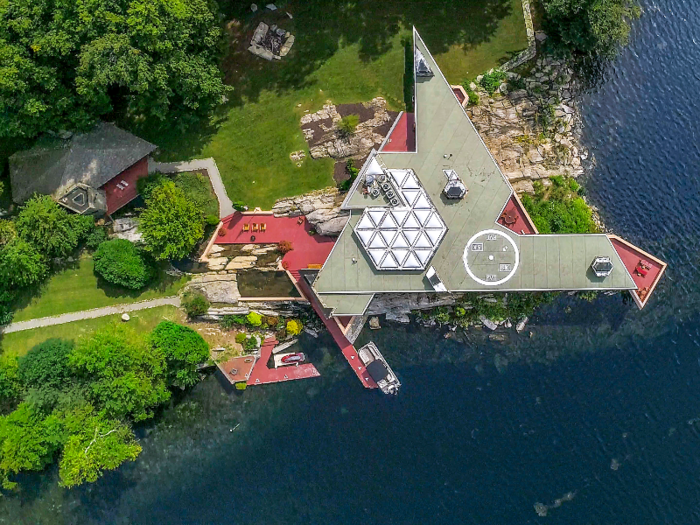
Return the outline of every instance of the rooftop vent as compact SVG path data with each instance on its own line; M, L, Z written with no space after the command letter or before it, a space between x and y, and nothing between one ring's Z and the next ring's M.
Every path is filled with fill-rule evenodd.
M592 270L597 277L602 278L608 277L613 271L613 265L610 257L606 256L599 256L594 259L591 265Z
M415 64L416 76L421 77L431 77L435 75L427 63L423 55L420 50L416 49L415 54Z
M455 171L450 169L451 170L443 170L444 173L448 180L448 181L443 191L446 197L450 199L462 199L467 193L467 189Z

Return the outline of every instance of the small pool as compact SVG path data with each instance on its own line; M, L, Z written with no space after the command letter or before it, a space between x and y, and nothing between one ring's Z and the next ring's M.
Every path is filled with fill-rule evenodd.
M285 271L272 271L246 270L237 272L237 283L240 295L244 298L253 297L267 297L272 298L295 297L300 297L299 293Z

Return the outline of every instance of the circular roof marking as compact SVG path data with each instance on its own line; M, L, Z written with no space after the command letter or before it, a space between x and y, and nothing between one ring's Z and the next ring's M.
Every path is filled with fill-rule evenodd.
M465 248L463 255L463 260L466 271L471 278L478 283L487 286L495 286L506 282L513 276L519 265L519 250L511 238L501 231L493 229L489 229L478 232L470 238ZM487 236L489 235L495 235L507 241L512 246L515 260L509 273L503 279L492 281L487 281L476 276L470 268L468 262L468 256L470 252L470 248L474 242L483 236ZM503 251L506 251L507 246L503 246Z

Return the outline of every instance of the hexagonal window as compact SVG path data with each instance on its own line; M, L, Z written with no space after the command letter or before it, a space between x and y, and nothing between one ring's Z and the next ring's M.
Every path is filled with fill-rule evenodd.
M612 273L613 269L613 264L609 256L600 256L595 258L591 265L591 268L596 276L600 278L604 278L608 276Z

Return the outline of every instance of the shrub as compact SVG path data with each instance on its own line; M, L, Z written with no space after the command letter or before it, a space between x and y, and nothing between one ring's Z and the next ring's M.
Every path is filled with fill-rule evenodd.
M189 291L183 294L182 303L181 303L186 312L189 317L195 317L205 315L209 308L210 304L206 297L200 293Z
M205 223L209 226L215 226L219 224L220 220L218 216L214 215L207 215L205 218Z
M287 254L288 253L293 250L293 246L291 242L292 241L283 240L278 243L278 251L283 255Z
M18 360L17 375L22 386L26 389L34 387L47 387L60 388L69 380L71 373L68 361L68 357L74 346L72 341L53 338L36 345Z
M247 338L247 335L245 334L246 333L240 332L236 334L235 339L236 343L241 344L245 342Z
M240 201L234 201L233 204L234 209L238 211L246 211L248 208L245 204L244 202L239 200Z
M19 396L20 388L18 377L18 364L15 358L10 359L4 358L0 360L0 400L5 402L13 400Z
M346 163L346 171L350 177L344 181L340 183L339 187L340 191L348 191L354 182L356 178L359 173L359 169L354 166L354 159L348 159Z
M266 324L271 328L273 328L277 326L279 321L278 317L271 316L267 316L265 319Z
M251 311L246 317L246 324L253 327L257 327L261 326L262 322L262 317L260 314Z
M249 351L257 349L259 346L258 342L258 338L254 336L250 336L245 339L245 340L243 344L244 350Z
M108 240L107 230L103 227L96 226L90 233L86 236L85 245L88 249L94 250L98 248L100 244Z
M154 276L154 267L147 259L139 248L130 241L123 239L114 239L101 243L93 256L95 272L110 283L130 289L135 290L142 288L147 285Z
M137 187L137 192L146 200L150 198L153 191L154 190L162 185L169 180L168 176L162 173L157 172L150 174L146 177L139 178L136 183Z
M497 90L502 82L506 77L505 72L495 69L493 69L482 76L481 80L479 82L485 91L491 95Z
M301 333L303 326L300 320L289 320L286 324L286 334L293 336L298 335Z
M140 218L140 228L142 232L146 250L157 260L173 259L177 260L182 259L189 255L197 243L204 236L204 218L202 213L196 205L188 199L184 192L170 181L152 190L150 198L146 200L146 207Z
M454 315L457 317L464 317L466 314L466 309L460 306L456 306L454 309Z
M477 106L479 104L480 100L480 99L479 95L475 92L471 90L467 92L468 96L469 105L473 106Z
M209 356L209 347L200 334L188 327L169 321L161 321L150 334L149 341L153 348L159 350L165 356L166 364L168 385L184 389L195 385L199 380L197 366L207 360Z
M341 118L337 125L337 129L338 128L342 134L347 135L354 133L359 123L359 116L352 114Z

